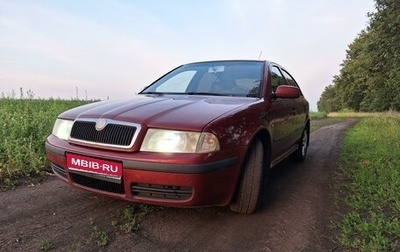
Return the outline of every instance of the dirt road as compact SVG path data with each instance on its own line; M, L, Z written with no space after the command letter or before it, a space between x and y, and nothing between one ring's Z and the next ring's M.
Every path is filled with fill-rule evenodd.
M0 251L39 251L49 247L54 247L51 251L278 251L341 251L329 238L332 233L330 220L336 216L331 186L334 181L334 174L343 132L356 122L353 119L337 124L323 127L311 134L311 143L306 161L300 164L287 161L274 168L267 183L265 183L259 211L252 215L240 215L233 213L227 208L173 209L169 208L148 214L142 221L138 231L129 233L124 232L112 225L113 215L120 209L126 208L130 203L102 197L71 188L56 178L50 178L38 186L22 186L13 191L0 192ZM95 228L105 233L110 242L105 246L96 245Z

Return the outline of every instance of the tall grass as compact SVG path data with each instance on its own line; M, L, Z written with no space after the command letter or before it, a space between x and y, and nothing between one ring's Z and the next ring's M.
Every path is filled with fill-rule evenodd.
M345 247L359 251L400 251L400 117L398 113L387 113L364 118L348 133L345 139L340 162L345 175L350 182L344 185L348 192L344 202L350 210L344 216L340 224L341 233L339 240Z
M389 116L390 117L400 117L400 113L395 111L379 112L356 112L348 110L344 110L346 111L336 112L330 112L328 115L328 117L334 118L332 117L351 118L356 118L383 117L381 116L385 117Z
M56 118L61 112L73 107L87 103L87 101L73 100L68 101L62 100L44 100L22 99L6 99L0 99L0 182L20 176L31 176L44 172L47 166L44 143L47 136L51 133L53 124Z

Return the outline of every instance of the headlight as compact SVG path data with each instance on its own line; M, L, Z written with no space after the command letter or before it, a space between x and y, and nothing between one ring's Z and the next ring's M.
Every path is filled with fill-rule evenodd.
M59 138L64 140L68 140L70 134L74 121L61 119L57 119L54 125L53 129L52 134Z
M176 153L202 153L211 152L219 150L219 143L217 138L213 134L209 133L199 133L195 132L179 131L156 129L149 129L146 135L140 150L143 151L157 152Z

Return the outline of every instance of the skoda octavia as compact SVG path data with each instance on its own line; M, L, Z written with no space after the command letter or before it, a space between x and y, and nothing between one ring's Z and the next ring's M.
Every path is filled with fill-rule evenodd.
M309 106L294 78L286 69L273 62L236 60L191 63L180 66L160 78L130 99L97 102L75 108L60 114L55 122L52 133L46 140L47 155L54 173L71 186L104 195L140 203L179 207L212 206L229 206L235 212L248 214L255 211L263 180L267 175L270 168L289 156L294 160L303 161L307 152L310 124L308 112Z

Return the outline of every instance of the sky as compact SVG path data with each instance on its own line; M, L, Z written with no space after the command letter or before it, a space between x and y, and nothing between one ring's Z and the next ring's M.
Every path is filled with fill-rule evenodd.
M285 67L295 78L309 102L312 110L317 111L317 102L325 87L331 84L334 76L339 74L340 65L345 58L348 46L368 24L367 12L374 12L374 0L200 0L196 1L182 0L84 0L0 0L0 93L9 96L14 92L18 99L21 95L21 87L25 98L28 90L37 98L84 99L118 99L132 96L167 72L182 64L199 61L226 59L259 59L273 61Z

